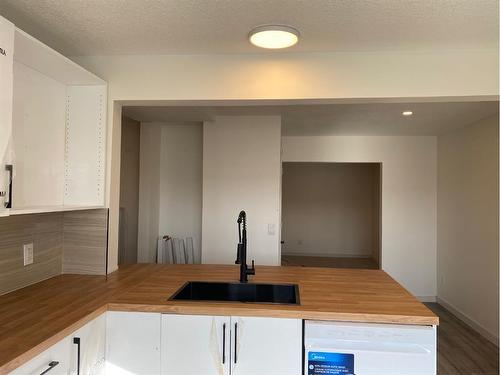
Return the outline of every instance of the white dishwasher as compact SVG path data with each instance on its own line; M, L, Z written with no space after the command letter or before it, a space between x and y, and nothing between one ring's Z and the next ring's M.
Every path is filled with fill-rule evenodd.
M304 352L305 375L436 375L436 326L429 326L330 322L322 321L306 321L304 329Z

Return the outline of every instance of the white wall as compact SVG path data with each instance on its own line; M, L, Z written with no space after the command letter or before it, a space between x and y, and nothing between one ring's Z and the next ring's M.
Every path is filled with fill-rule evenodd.
M282 254L293 255L360 257L371 257L378 249L378 235L379 209L375 195L378 191L380 165L375 163L283 163L282 190L282 237L283 243Z
M263 54L175 55L139 55L79 57L74 60L109 82L111 100L205 100L264 99L377 98L498 95L498 50L470 51L388 51L360 52Z
M179 124L169 123L162 126L161 150L159 230L160 235L167 234L171 236L180 238L193 237L196 261L201 261L201 239L202 205L203 132L202 123L188 124Z
M139 222L139 262L155 262L157 240L159 236L168 235L180 238L193 237L194 246L196 251L195 258L200 260L201 238L202 184L203 130L201 123L141 123L141 152Z
M110 273L116 269L117 259L119 175L121 101L237 100L273 99L298 100L316 100L320 99L349 101L358 100L388 100L400 98L418 98L455 97L461 100L469 96L498 96L498 50L483 51L428 51L412 52L404 51L290 54L177 56L106 56L80 57L75 60L108 82L108 120L107 195L110 212L108 263Z
M436 297L436 265L437 167L437 137L384 137L362 136L333 136L329 137L283 137L283 161L336 162L382 162L382 252L381 267L416 296L424 297Z
M499 229L498 210L498 116L493 116L463 129L438 137L438 297L441 302L493 341L498 343L498 295L499 291L498 236Z
M248 231L248 264L253 258L256 264L280 265L280 253L279 242L281 162L280 157L281 127L281 118L277 116L254 116L252 117L217 117L214 122L204 122L203 197L202 259L203 263L222 264L235 264L238 236L236 220L241 209L247 211ZM268 234L268 224L276 226L274 234Z

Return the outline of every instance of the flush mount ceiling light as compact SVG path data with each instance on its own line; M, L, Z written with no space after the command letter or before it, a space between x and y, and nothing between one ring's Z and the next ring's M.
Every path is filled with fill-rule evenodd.
M269 49L281 49L291 47L297 43L300 34L298 30L292 27L283 25L264 25L254 28L249 34L249 39L252 44L258 47Z
M411 111L403 111L402 114L404 116L409 116L413 115L413 112Z

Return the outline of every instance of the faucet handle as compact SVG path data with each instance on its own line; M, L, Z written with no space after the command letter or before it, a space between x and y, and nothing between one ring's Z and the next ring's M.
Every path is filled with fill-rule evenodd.
M248 274L253 275L255 275L255 265L254 260L252 260L252 264L251 268L247 270Z

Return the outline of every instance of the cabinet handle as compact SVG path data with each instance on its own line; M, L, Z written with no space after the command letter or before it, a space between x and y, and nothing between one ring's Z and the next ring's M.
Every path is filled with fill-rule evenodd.
M225 364L225 356L226 332L226 323L224 323L223 326L223 336L222 355L222 363Z
M42 375L43 375L49 372L50 371L60 363L57 361L52 361L48 364L48 368L39 374Z
M236 365L237 361L237 346L238 328L238 324L236 321L235 326L235 337L234 354L234 362Z
M8 201L5 202L5 208L10 209L8 208L12 208L12 194L13 188L12 190L13 180L13 165L11 164L9 164L5 166L6 171L9 172L8 185Z
M80 373L80 338L78 337L74 337L73 339L73 343L77 345L77 375L81 374Z

